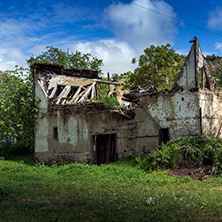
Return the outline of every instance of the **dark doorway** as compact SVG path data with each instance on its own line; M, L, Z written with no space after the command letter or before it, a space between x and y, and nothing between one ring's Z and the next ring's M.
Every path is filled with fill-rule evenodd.
M104 135L98 135L93 137L94 139L94 143L96 147L96 163L99 165L104 163L108 163L113 162L117 160L116 147L116 135L114 134L106 134Z
M170 140L169 132L169 128L162 128L164 129L160 129L159 132L159 145L162 145L160 144L165 143Z

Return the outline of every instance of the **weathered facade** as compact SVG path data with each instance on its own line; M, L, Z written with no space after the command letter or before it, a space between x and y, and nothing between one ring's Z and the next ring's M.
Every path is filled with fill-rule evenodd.
M34 64L35 88L36 96L40 98L39 111L39 116L36 122L35 137L35 157L41 161L55 161L63 159L65 161L78 161L87 160L91 162L99 164L114 161L119 158L125 156L135 153L147 152L158 147L161 142L174 138L182 136L193 136L201 134L212 136L221 137L222 115L222 105L220 92L215 90L216 80L210 76L205 59L202 54L198 41L194 37L192 47L182 69L171 90L167 90L159 92L153 92L147 91L134 93L132 100L134 104L138 104L128 114L120 110L112 110L106 109L102 103L95 103L90 99L94 97L98 97L98 84L105 82L98 78L97 73L89 70L79 70L73 69L65 70L62 66L46 64Z

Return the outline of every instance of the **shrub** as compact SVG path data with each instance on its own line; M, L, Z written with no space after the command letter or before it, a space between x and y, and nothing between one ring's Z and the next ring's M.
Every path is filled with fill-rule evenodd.
M109 109L114 109L118 107L119 106L120 106L119 102L118 101L115 97L110 97L106 96L102 98L101 101L103 101L105 105L106 108Z
M174 139L170 140L167 144L162 144L162 146L158 149L150 152L142 162L140 166L147 171L151 170L155 170L167 168L171 168L183 166L186 167L202 167L205 165L210 165L215 168L218 172L222 170L222 139L212 138L214 137L199 136L194 137L186 137Z
M7 159L12 157L21 156L25 156L33 153L33 147L29 146L31 145L23 144L8 144L0 146L0 157L3 157Z

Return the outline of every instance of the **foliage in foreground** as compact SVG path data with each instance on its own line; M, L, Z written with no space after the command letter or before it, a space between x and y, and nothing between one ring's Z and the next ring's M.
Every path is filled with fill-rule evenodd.
M201 136L194 137L186 137L174 139L170 140L167 144L163 144L158 150L151 151L147 156L140 161L142 168L146 170L153 170L171 168L182 166L191 167L202 167L205 165L210 165L215 168L215 172L222 172L222 139L215 138L211 137Z
M16 67L15 71L7 71L0 75L0 131L0 144L9 141L15 140L18 145L28 146L32 147L33 141L34 127L34 123L37 111L38 100L34 97L33 86L33 80L28 69L20 68Z
M88 221L127 222L158 221L218 221L222 218L221 189L222 177L212 178L208 178L202 182L195 181L188 177L168 177L165 172L155 172L150 173L129 164L130 162L125 159L109 165L104 165L98 166L81 163L77 163L61 166L55 166L49 167L38 163L33 166L27 165L22 162L17 162L0 160L0 200L1 204L0 217L0 221Z

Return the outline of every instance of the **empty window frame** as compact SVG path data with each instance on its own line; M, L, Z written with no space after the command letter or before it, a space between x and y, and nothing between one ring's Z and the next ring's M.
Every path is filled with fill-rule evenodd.
M58 127L54 127L53 130L53 138L54 140L58 140Z

